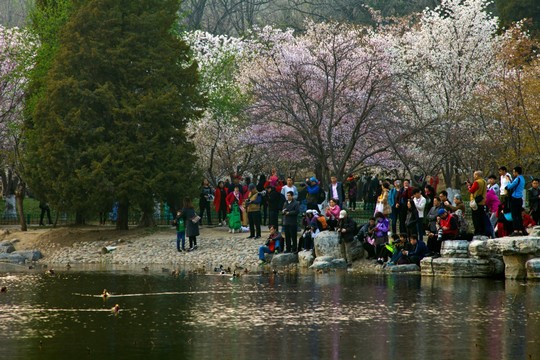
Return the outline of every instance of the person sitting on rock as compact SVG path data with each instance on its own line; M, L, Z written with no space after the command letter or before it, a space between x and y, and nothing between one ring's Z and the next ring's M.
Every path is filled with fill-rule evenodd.
M532 228L536 225L536 223L529 214L528 215L523 207L522 209L522 213L523 225L523 229L524 227L525 231L530 232Z
M440 256L440 252L442 244L442 241L456 239L459 230L457 218L453 215L448 213L445 208L438 211L437 224L437 233L430 232L428 236L428 242L427 246L431 253L436 256Z
M367 259L376 259L375 252L375 235L376 221L375 217L371 217L367 223L363 225L361 229L358 231L357 238L362 244L363 248L365 249L368 254Z
M400 264L400 260L402 256L402 250L413 250L410 245L407 233L402 233L400 234L392 234L392 236L394 247L394 252L390 260L387 265L391 266Z
M265 254L270 253L276 253L280 252L280 247L282 246L283 240L282 236L277 230L277 226L271 224L269 227L270 233L268 238L264 245L259 247L259 259L261 265L266 263L265 258Z
M304 250L305 251L309 251L313 249L314 247L314 240L317 234L319 234L320 230L318 229L317 222L311 222L309 226L309 231L304 232L304 233L300 239L299 244L298 251Z
M386 246L388 239L389 221L381 212L377 212L375 215L377 222L375 230L375 245L377 257L377 263L382 264L388 260L388 251L386 250Z
M313 217L316 219L319 230L320 231L324 231L328 230L328 225L325 216L324 217L321 213L320 215L317 210L312 210L313 214Z
M423 241L418 241L416 237L410 237L410 245L413 250L403 250L401 258L397 261L401 264L415 264L420 266L420 262L429 252L429 251L426 245Z
M338 221L340 217L339 215L341 210L338 204L336 199L330 199L329 204L330 205L326 207L326 214L325 214L328 219L327 221L329 228L330 231L334 231L336 227Z

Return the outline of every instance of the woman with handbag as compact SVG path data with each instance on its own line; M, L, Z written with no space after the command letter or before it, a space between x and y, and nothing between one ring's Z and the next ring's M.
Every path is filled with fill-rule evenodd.
M383 181L381 186L382 186L381 194L378 197L374 215L375 215L379 212L383 214L385 218L389 218L387 217L392 213L392 209L389 203L389 191L390 185L387 181Z
M467 181L468 189L470 196L470 205L472 212L472 217L474 229L474 235L485 235L485 203L487 191L487 182L483 178L483 173L480 171L475 171L473 174L474 180L474 184Z
M199 234L199 223L201 218L197 214L195 210L191 200L189 196L184 198L183 203L183 208L180 215L184 220L185 226L185 236L189 238L189 244L190 248L186 251L192 251L198 248L196 238Z

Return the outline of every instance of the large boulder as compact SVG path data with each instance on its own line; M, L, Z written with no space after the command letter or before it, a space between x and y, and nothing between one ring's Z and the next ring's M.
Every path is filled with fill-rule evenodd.
M525 266L527 262L531 259L531 256L526 254L522 255L516 254L510 255L503 255L504 266L504 270L505 278L510 279L523 279L527 277L528 272Z
M474 240L468 244L468 250L470 257L478 259L487 258L488 258L492 257L494 253L489 249L488 250L487 241L483 240Z
M490 277L495 276L500 269L495 259L483 259L461 258L433 258L429 257L423 259L421 262L421 271L422 275L446 276L455 277Z
M527 278L529 279L533 279L537 280L540 279L540 258L534 258L527 261L525 266L526 268L527 274Z
M349 264L353 262L354 261L359 260L364 258L364 249L362 245L358 240L354 239L353 241L349 242L343 242L343 249L345 253L344 255L346 259L346 260Z
M339 240L337 232L327 231L323 231L316 236L314 240L315 254L317 258L325 256L330 256L335 259L343 257Z
M42 253L38 250L18 250L20 251L15 251L11 254L23 256L27 261L36 261L42 258L44 258L43 257Z
M19 263L25 263L26 259L25 257L15 254L12 253L8 254L0 254L0 262Z
M315 258L313 253L313 249L308 251L302 251L298 253L298 259L299 265L300 267L309 268L313 263Z
M298 255L294 253L280 253L282 254L278 254L274 255L271 261L271 265L273 266L280 267L289 265L294 263L298 263Z
M540 237L540 226L536 225L538 226L533 227L533 229L531 231L529 235L532 236L536 237Z
M11 242L4 242L0 243L0 254L6 254L11 253L15 251L15 248Z
M443 241L441 249L441 256L447 258L467 258L469 255L469 242L466 240L447 240Z
M320 269L324 270L325 269L343 269L347 267L347 263L346 263L345 259L341 258L339 259L335 259L330 256L325 256L321 257L316 257L313 263L310 267L310 269L316 269L316 270Z

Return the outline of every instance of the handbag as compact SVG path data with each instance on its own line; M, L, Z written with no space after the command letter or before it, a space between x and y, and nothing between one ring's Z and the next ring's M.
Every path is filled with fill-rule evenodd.
M473 200L471 200L469 204L471 209L475 211L478 209L478 206L476 201L475 200L474 198Z
M197 224L200 221L201 217L196 214L195 215L195 216L191 218L191 220L193 224Z
M378 212L383 213L384 209L384 205L381 201L381 203L378 202L376 205L375 211L375 215Z

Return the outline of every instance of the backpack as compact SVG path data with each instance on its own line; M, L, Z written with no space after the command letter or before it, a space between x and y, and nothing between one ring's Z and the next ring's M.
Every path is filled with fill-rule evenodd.
M456 212L451 215L457 218L458 224L458 230L459 234L464 234L468 232L470 228L469 225L467 218L462 214L461 210L457 210Z

